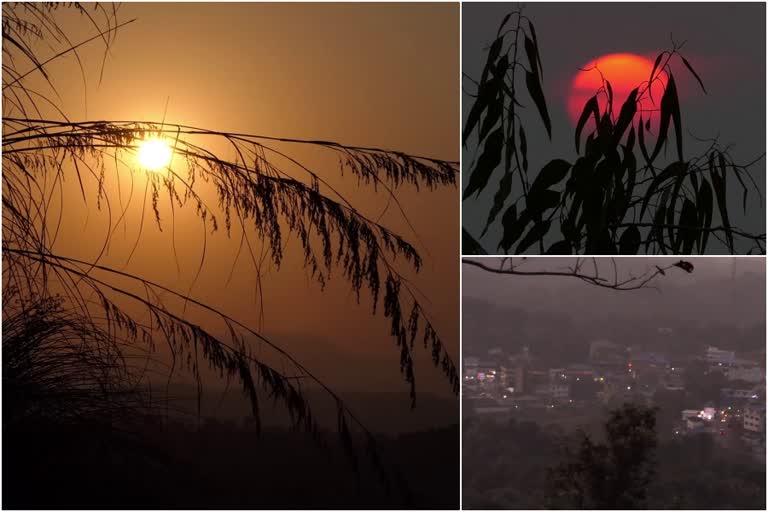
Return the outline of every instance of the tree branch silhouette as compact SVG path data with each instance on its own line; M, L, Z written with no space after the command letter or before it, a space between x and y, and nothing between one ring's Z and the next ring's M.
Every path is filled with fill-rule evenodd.
M590 259L580 258L574 259L575 263L563 271L528 271L520 268L523 263L520 258L503 257L505 258L486 258L480 259L462 258L462 264L471 266L487 272L504 275L527 276L554 276L575 278L592 285L619 291L631 291L649 287L648 285L659 276L666 275L667 271L677 268L689 273L693 272L694 268L690 262L681 260L673 264L648 270L638 276L631 275L623 279L619 279L615 259L610 258L614 269L614 275L612 279L601 277L595 258ZM496 268L483 262L487 260L501 260ZM585 270L586 263L591 263L593 271L589 274ZM522 262L516 264L515 259Z

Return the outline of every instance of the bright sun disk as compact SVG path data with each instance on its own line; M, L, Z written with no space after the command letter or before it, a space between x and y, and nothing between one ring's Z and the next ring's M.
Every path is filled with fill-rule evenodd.
M603 85L603 77L611 83L614 98L614 113L617 114L633 89L639 87L643 90L647 87L647 83L654 65L653 61L646 57L629 53L614 53L601 56L584 65L580 71L573 77L567 100L567 107L572 123L576 124L586 103ZM658 121L657 111L659 107L659 100L663 96L666 80L666 73L662 70L653 73L659 78L652 86L652 96L644 92L639 103L639 108L645 120L651 119L654 126ZM605 94L599 94L598 99L601 114L605 110L607 101Z
M172 150L169 144L164 140L157 138L152 138L141 142L140 141L137 158L140 165L145 168L152 171L157 171L166 167L171 163Z

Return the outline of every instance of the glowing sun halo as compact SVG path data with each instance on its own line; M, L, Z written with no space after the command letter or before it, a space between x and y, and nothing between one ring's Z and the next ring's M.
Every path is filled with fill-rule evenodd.
M157 171L166 167L171 163L172 150L169 144L163 140L156 137L140 142L138 152L137 159L140 165L145 168L152 171Z
M610 84L613 92L613 107L614 115L618 115L622 105L634 88L640 86L642 91L650 76L653 66L653 61L641 56L629 53L615 53L599 57L582 66L583 71L579 71L572 80L567 100L567 107L570 119L575 125L585 104L597 91L602 86L601 73ZM640 110L644 110L643 115L644 120L655 117L648 112L659 108L660 99L663 94L665 79L666 75L662 72L660 81L655 81L652 90L653 102L648 95L644 94L640 102ZM605 94L599 94L598 99L601 113L604 111L607 100Z

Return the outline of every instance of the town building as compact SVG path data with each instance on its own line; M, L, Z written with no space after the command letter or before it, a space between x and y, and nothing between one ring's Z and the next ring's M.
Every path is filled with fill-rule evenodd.
M721 350L715 347L709 346L705 353L705 358L706 362L713 366L728 366L734 362L736 358L735 353L736 352Z
M745 407L743 411L743 427L745 431L757 433L765 433L766 425L766 420L765 415L766 409L765 404L753 404Z

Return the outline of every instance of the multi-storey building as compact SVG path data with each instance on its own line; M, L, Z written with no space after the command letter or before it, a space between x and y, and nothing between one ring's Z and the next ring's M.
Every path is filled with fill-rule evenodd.
M743 413L743 426L746 431L765 434L766 424L766 420L765 416L766 408L764 404L760 404L758 405L749 405L744 408Z

